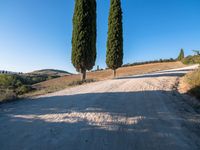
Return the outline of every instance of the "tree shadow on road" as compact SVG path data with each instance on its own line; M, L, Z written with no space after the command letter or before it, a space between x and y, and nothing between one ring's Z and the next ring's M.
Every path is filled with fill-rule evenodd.
M185 72L183 72L177 73L177 71L173 73L163 73L165 74L157 73L149 74L139 75L129 76L119 77L115 79L133 79L142 78L146 78L161 77L178 77L176 76L180 77L185 75Z
M160 146L163 149L191 149L190 145L200 141L194 141L194 143L184 143L186 137L182 134L190 129L186 127L192 127L192 136L198 137L199 130L196 127L198 123L195 119L199 119L200 117L194 113L191 107L181 102L181 96L167 91L139 91L137 92L95 93L91 93L72 95L48 97L31 100L24 100L17 103L11 103L0 105L0 142L2 150L17 149L84 149L90 149L94 150L103 149L127 150L132 149L147 150L156 149Z

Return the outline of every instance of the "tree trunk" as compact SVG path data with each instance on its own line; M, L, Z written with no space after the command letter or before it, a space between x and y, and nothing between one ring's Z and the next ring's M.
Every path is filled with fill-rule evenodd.
M113 71L114 79L116 76L116 69L114 69Z
M86 70L84 69L82 70L81 71L81 80L84 81L86 80Z

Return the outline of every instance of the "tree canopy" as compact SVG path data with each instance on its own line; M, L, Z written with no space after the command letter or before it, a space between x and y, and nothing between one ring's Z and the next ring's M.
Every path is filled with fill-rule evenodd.
M75 6L73 20L73 25L72 46L72 63L76 70L82 73L83 75L82 79L85 79L86 70L91 70L95 64L96 56L96 0L75 0Z
M108 23L108 32L107 47L106 62L107 66L115 71L118 68L123 64L123 33L122 16L121 1L119 0L110 0L110 7Z

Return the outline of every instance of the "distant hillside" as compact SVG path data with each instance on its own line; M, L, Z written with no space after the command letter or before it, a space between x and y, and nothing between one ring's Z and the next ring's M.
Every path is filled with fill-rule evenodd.
M27 74L41 75L56 76L61 76L59 77L69 75L73 74L66 71L53 69L44 69L42 70L37 70L29 73Z
M53 69L44 69L42 70L38 70L28 73L22 75L27 81L28 79L28 83L32 85L33 84L34 84L48 80L61 77L70 75L72 74L66 71L59 70Z
M67 76L72 74L70 73L65 71L52 69L43 69L45 70L40 70L29 73L21 74L23 73L17 73L6 71L4 71L0 72L0 103L6 101L15 99L26 93L36 90L33 86L33 85L41 82Z

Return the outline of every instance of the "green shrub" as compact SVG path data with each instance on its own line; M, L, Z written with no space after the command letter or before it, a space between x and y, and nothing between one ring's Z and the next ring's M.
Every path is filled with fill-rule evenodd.
M200 64L200 55L196 55L194 56L188 56L182 59L182 63L185 64Z
M33 88L29 85L23 85L19 87L16 91L17 94L20 95L27 93L33 90Z
M22 80L24 84L29 85L35 84L41 82L48 80L49 76L47 75L36 75L32 74L30 75L25 75L21 76L21 80Z
M18 75L12 75L4 74L0 74L0 102L3 102L16 99L18 96L26 93L32 90L33 90L31 86L27 84L29 83L26 78L23 77Z
M8 89L0 89L0 102L3 102L10 101L17 98L17 97L16 93L12 90Z
M20 79L19 79L17 75L12 75L0 74L0 87L3 88L16 88L22 85L23 84Z
M34 90L31 85L44 81L55 78L59 77L60 76L54 75L50 76L45 74L24 74L20 75L8 74L0 74L0 102L15 99L20 95L22 95L31 91Z
M42 74L28 74L24 75L20 76L20 77L24 84L28 85L32 85L38 83L48 80L60 77L61 76L56 75L52 75Z

